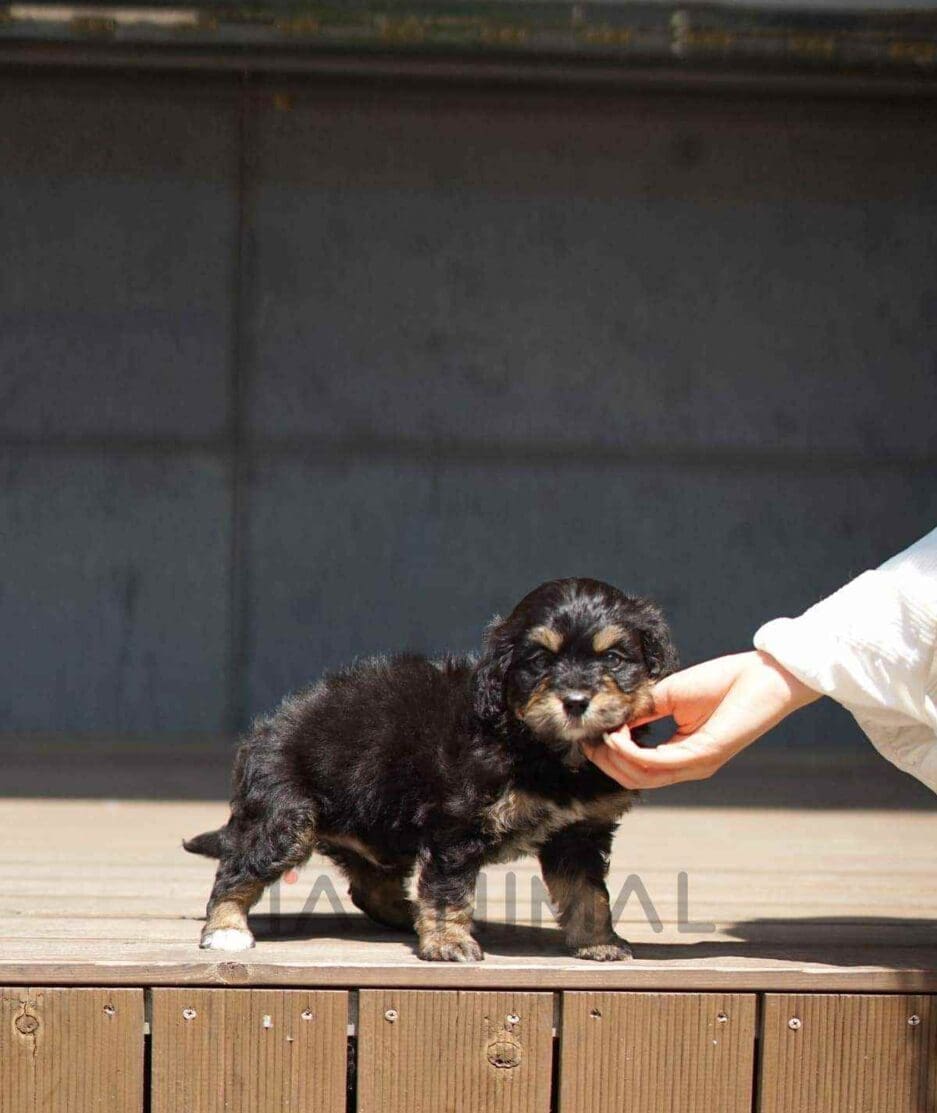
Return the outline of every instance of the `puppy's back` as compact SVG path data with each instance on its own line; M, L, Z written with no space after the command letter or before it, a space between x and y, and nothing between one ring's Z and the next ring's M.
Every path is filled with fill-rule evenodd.
M373 658L331 673L311 688L286 698L272 715L258 721L239 751L235 774L235 799L269 798L276 793L288 801L310 801L321 824L353 820L356 826L373 815L408 825L417 819L417 810L450 794L453 781L460 779L473 747L466 744L472 733L471 660L454 658L435 663L421 656L407 654L388 658Z

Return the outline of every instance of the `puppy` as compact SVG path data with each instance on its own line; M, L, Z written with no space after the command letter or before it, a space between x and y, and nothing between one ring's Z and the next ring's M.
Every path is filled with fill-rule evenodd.
M484 957L470 930L477 874L484 865L536 853L568 947L576 957L605 961L631 957L630 948L613 931L605 881L613 833L632 796L584 758L581 747L651 708L651 683L676 667L676 657L666 623L656 605L589 578L547 581L526 596L506 619L491 622L481 659L428 660L414 654L366 661L330 675L309 690L287 698L271 716L258 720L236 756L230 818L224 827L184 842L186 850L220 859L200 943L203 948L238 951L254 945L246 914L268 885L317 851L333 859L347 875L354 904L382 925L416 930L419 956L425 960L468 961ZM417 870L416 902L408 900L407 883Z

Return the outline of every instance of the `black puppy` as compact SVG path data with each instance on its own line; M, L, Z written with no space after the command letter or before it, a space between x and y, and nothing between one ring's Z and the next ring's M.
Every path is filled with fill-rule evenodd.
M584 758L579 744L616 728L650 708L650 683L675 668L676 658L667 627L657 606L589 578L547 581L524 598L506 620L491 623L481 660L449 659L438 663L413 655L367 661L330 675L306 692L287 698L272 716L259 720L237 753L230 818L225 826L184 843L187 850L220 859L200 946L233 951L253 946L246 915L266 886L319 850L347 873L353 903L381 924L417 929L421 959L465 961L484 957L470 931L476 876L484 864L536 853L568 944L577 957L604 960L630 958L630 949L613 931L605 882L612 836L631 795ZM417 900L407 900L407 881L418 868Z

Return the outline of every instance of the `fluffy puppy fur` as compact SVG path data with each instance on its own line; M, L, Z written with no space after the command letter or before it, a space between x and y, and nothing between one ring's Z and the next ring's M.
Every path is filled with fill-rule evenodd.
M483 865L536 853L568 947L578 957L607 961L631 957L628 945L613 932L605 881L612 836L632 796L582 756L581 743L614 729L649 708L651 683L676 667L676 658L666 623L656 605L589 578L546 582L527 595L506 619L491 622L481 658L434 661L412 655L366 661L329 675L308 691L287 698L271 716L258 720L236 756L230 818L225 826L184 843L187 850L220 859L201 940L201 947L236 951L254 945L246 914L268 885L317 850L333 859L347 875L353 902L377 922L396 928L415 928L421 959L469 962L484 957L470 930L476 877ZM408 879L417 869L416 901L407 899Z

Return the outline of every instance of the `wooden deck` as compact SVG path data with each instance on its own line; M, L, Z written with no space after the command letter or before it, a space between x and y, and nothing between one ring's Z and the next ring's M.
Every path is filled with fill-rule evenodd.
M635 945L636 960L625 964L597 964L566 958L532 860L487 870L478 933L488 957L479 965L424 964L414 956L411 937L375 927L349 903L342 880L326 859L313 858L296 881L264 896L253 918L259 945L243 955L221 955L198 950L199 923L213 874L213 863L183 853L179 839L224 821L224 804L20 800L0 802L0 984L170 985L421 986L489 988L588 988L937 992L937 812L770 810L638 806L624 821L617 837L609 888L622 904L618 930Z
M613 1113L753 1113L925 1113L937 1109L937 811L646 806L627 817L617 839L610 888L620 903L619 930L636 945L634 962L598 965L565 957L531 862L487 871L478 934L488 958L478 965L425 964L415 958L410 937L381 930L354 912L333 869L323 859L310 862L297 881L264 898L254 919L259 945L245 955L210 955L196 946L213 863L183 854L179 839L224 820L223 804L21 800L0 802L0 1108L5 1113L249 1113L288 1110L336 1113Z

